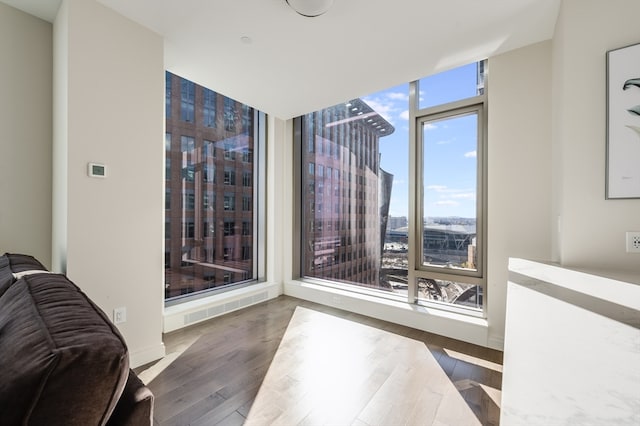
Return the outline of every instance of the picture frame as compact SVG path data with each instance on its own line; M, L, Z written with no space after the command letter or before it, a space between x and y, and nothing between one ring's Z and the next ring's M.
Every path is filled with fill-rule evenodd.
M607 72L607 129L606 152L606 199L629 199L640 198L640 43L608 51L606 56Z

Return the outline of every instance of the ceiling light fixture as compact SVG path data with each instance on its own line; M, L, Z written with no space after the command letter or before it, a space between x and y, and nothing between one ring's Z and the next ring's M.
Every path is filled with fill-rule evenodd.
M321 15L328 11L332 5L334 0L285 0L290 7L291 7L299 14L306 17L316 17Z

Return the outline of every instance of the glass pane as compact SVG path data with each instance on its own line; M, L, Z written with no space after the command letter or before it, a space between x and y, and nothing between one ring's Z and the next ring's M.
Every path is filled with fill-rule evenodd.
M184 106L183 114L166 118L166 132L177 136L167 138L167 164L181 165L181 172L167 173L166 188L167 197L166 210L165 298L169 299L182 295L237 283L254 278L254 216L253 205L255 175L253 157L254 148L253 109L172 74L168 73L175 87L182 88L166 94L176 103ZM216 110L224 110L225 115L214 114ZM225 125L216 125L217 119Z
M423 265L470 270L477 271L476 230L477 210L476 206L477 192L477 175L478 117L476 113L452 116L438 120L427 121L422 124L423 146Z
M425 108L469 98L484 93L484 82L485 62L481 61L429 76L419 80L419 108Z
M433 301L463 306L469 308L481 310L483 305L483 289L481 286L454 281L419 278L417 279L418 287L418 299Z
M302 169L303 251L302 272L305 276L325 279L390 292L407 293L408 139L408 88L407 84L373 94L361 99L355 99L302 117Z

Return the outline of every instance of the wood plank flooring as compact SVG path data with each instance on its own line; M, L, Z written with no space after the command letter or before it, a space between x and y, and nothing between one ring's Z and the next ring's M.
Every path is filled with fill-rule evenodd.
M502 375L502 353L409 328L285 296L276 299L165 335L164 340L168 355L157 363L136 370L155 395L154 424L158 426L179 425L356 425L498 425Z

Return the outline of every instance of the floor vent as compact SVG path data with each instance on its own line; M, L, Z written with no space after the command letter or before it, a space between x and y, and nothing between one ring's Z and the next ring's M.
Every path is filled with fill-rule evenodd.
M184 315L184 325L190 324L214 317L264 301L268 298L268 291L264 291L259 293L239 299L216 305L194 312Z

